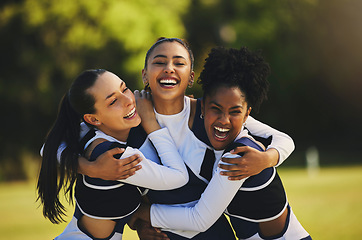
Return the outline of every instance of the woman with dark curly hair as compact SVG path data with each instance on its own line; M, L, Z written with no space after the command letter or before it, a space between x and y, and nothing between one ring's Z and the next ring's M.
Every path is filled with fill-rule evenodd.
M171 229L178 229L203 232L207 230L224 212L230 217L230 221L239 239L311 239L293 213L287 199L283 185L275 167L266 168L258 174L238 181L230 181L220 174L220 169L215 164L212 178L198 202L192 207L187 207L153 204L150 209L145 205L140 210L143 220L150 221L152 226ZM201 108L207 137L214 149L216 159L220 160L219 165L222 164L222 158L231 158L240 157L231 150L243 145L256 151L265 151L265 147L248 134L244 127L246 121L252 109L258 110L259 106L266 99L269 84L267 80L270 73L270 68L268 64L262 57L259 52L253 52L244 47L239 50L235 49L227 49L219 47L212 50L207 59L199 79L204 94Z

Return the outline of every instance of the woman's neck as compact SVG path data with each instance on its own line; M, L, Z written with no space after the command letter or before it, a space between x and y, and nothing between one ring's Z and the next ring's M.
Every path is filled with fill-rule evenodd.
M130 129L119 131L114 131L110 130L107 128L100 126L98 129L102 131L104 133L118 140L119 141L123 142L127 142L128 137L129 135Z
M170 100L166 99L154 98L153 101L156 112L160 114L167 115L173 115L179 113L183 110L184 106L184 96L181 97L176 99L172 99Z

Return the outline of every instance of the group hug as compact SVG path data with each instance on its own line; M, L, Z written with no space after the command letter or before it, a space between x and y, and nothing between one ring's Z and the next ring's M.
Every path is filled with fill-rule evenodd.
M176 38L159 38L147 51L142 72L143 90L131 90L126 85L131 81L104 69L88 69L78 75L61 101L57 118L45 139L41 152L42 162L37 185L38 199L42 205L43 215L53 223L63 223L67 208L61 201L64 193L69 203L75 202L75 209L71 220L56 240L89 240L94 239L121 240L126 224L137 233L141 240L181 239L212 240L258 239L303 240L312 239L293 212L277 169L292 153L295 146L291 137L253 118L253 112L257 112L263 101L267 99L271 69L260 51L253 51L244 46L239 49L216 47L209 52L200 75L196 80L202 89L202 98L196 98L186 95L186 89L193 86L195 79L193 54L187 41Z

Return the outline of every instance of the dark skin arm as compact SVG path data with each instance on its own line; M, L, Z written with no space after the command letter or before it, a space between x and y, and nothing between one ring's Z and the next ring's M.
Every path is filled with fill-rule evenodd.
M233 165L219 164L220 168L227 171L221 171L220 175L228 176L230 180L239 180L251 176L259 174L262 171L267 168L277 165L279 158L279 153L275 148L271 148L263 152L248 146L241 146L243 147L238 147L234 149L231 153L235 154L240 153L244 153L244 157L234 158L223 158L222 162L223 161Z
M109 150L98 157L95 161L91 162L83 157L78 157L78 172L85 175L96 178L100 178L106 180L121 180L126 179L131 176L135 174L135 172L141 168L141 166L137 164L142 160L139 155L135 155L122 159L117 159L112 156L124 152L125 149L115 148L110 150Z
M157 228L152 227L150 223L142 220L138 219L134 225L136 229L140 240L169 240L169 239L165 233L161 232L161 230Z
M151 222L150 217L150 203L144 202L140 204L140 206L132 215L131 219L127 222L128 226L133 230L136 230L138 221L141 220L149 223Z
M132 214L131 218L127 223L130 228L137 231L138 235L141 240L167 240L169 239L166 234L162 232L159 228L156 228L151 226L150 214L150 203L147 197L143 196L141 205L140 206L136 211L136 212Z

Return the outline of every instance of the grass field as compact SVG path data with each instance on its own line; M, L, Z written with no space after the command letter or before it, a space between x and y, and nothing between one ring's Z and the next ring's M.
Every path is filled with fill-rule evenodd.
M362 239L362 231L361 227L362 221L362 166L335 167L322 168L316 176L309 176L305 169L278 168L284 184L292 207L297 217L302 224L315 240L334 239L342 240L345 239ZM41 210L37 208L35 189L35 181L23 183L0 183L0 233L1 239L14 240L26 239L29 240L41 240L52 239L62 231L67 224L53 225L42 217ZM126 230L124 240L134 240L138 239L136 234L130 230ZM71 215L72 210L68 211Z

